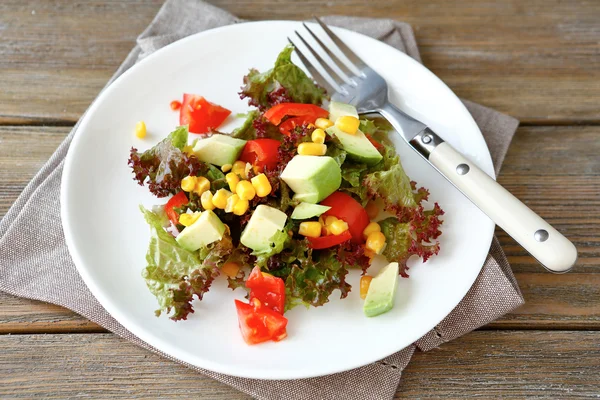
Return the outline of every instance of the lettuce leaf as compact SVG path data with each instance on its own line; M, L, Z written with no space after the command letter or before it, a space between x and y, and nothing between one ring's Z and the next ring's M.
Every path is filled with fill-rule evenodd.
M146 257L147 267L143 270L142 275L151 293L156 297L160 307L156 312L157 317L163 312L168 313L173 312L170 318L174 320L185 320L189 314L194 312L191 303L195 296L200 299L209 289L211 284L219 273L213 258L207 263L202 262L199 254L182 248L171 235L164 230L160 216L140 206L151 231L150 241ZM206 253L207 258L211 255Z
M263 73L253 69L244 77L244 85L240 94L241 99L248 98L250 105L264 109L283 102L289 102L321 104L325 95L325 91L314 83L299 67L292 63L291 58L294 47L288 44L279 55L273 68Z

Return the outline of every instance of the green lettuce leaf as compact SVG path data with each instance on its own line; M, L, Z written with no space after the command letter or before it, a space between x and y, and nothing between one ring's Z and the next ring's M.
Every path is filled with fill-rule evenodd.
M246 114L246 118L243 124L239 127L233 130L231 136L235 138L246 140L252 140L257 138L255 129L253 125L255 119L256 119L260 116L260 112L257 110L252 110Z
M244 78L244 85L241 92L241 98L249 98L249 104L261 108L266 108L282 102L289 102L321 104L325 95L325 91L319 87L298 67L292 63L291 57L294 47L288 44L279 55L273 68L263 73L253 69Z
M285 226L284 229L285 230L276 232L274 236L269 240L273 243L269 249L261 251L253 251L252 255L256 257L255 264L262 268L266 268L269 259L275 255L280 253L286 248L290 246L292 242L292 238Z

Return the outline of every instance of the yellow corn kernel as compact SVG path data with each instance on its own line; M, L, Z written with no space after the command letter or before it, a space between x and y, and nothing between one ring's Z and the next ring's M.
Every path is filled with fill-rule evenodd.
M326 135L323 129L318 128L313 131L311 135L311 138L314 143L323 144L324 144Z
M353 116L342 116L337 119L335 123L336 127L346 133L354 135L357 131L359 127L360 123L359 119Z
M236 188L236 192L240 198L240 199L247 200L251 200L255 197L256 193L256 192L250 181L244 180L239 182Z
M258 197L265 197L269 195L272 191L272 187L268 179L264 173L261 173L251 179L251 183L255 190Z
M371 220L375 219L378 216L379 212L379 208L375 202L376 201L370 200L365 207L365 211L366 211L369 218Z
M300 143L297 150L299 155L320 156L326 155L327 147L325 144L306 142L302 142L304 143Z
M194 192L199 195L201 195L205 192L209 190L210 190L210 182L207 178L203 177L197 177L196 186L195 184Z
M368 275L363 275L360 280L360 295L361 299L365 299L368 292L369 287L372 280L372 277Z
M182 151L187 154L190 155L194 154L193 150L193 146L189 145L185 145Z
M235 173L231 172L225 176L227 182L229 186L229 188L232 193L236 193L236 188L240 180L239 176Z
M371 233L376 232L381 232L381 228L379 224L376 222L370 222L364 230L363 233L364 238L365 236L365 240Z
M317 118L315 122L315 126L320 129L324 130L334 125L332 121L326 118Z
M142 138L146 137L147 131L146 125L144 121L138 121L135 126L135 133L136 137L141 138Z
M205 191L201 196L200 198L202 207L206 210L214 210L215 206L213 203L213 194L209 191Z
M244 214L248 211L249 207L249 201L245 199L240 198L233 207L233 214L240 216Z
M184 178L183 178L181 182L181 188L186 192L190 192L194 191L197 181L197 177L193 176L188 176Z
M334 222L329 226L329 231L334 235L339 235L343 233L348 230L348 225L345 221L341 220L338 220Z
M227 202L228 198L232 196L231 192L225 189L220 189L216 191L216 192L213 196L212 202L215 207L221 209L225 209Z
M332 215L328 215L330 216L326 216L325 221L325 226L329 226L333 223L339 220L338 219L338 218Z
M322 214L323 215L319 216L319 221L318 219L319 223L323 226L326 226L326 216Z
M235 262L225 262L221 267L221 271L226 275L231 278L235 278L237 275L240 269L240 267L239 263Z
M321 233L321 225L319 222L315 221L304 221L306 222L301 222L299 228L299 234L307 237L311 237L315 238L320 237Z
M371 250L367 249L364 250L364 255L367 256L372 262L372 260L376 255L376 253Z
M386 240L384 234L381 232L372 232L367 238L365 248L371 250L377 254L381 254L382 251L386 243L385 242Z
M230 171L231 171L232 167L233 167L232 164L224 164L221 168L222 172L226 173Z
M238 195L236 194L234 194L227 198L226 203L225 209L224 209L226 213L230 213L233 212L234 208L234 207L236 204L240 199Z
M236 174L242 179L247 179L246 165L247 164L243 161L238 160L237 162L236 160L232 166L232 170L231 171Z
M186 226L186 227L191 225L199 219L201 213L197 212L192 214L186 213L180 215L179 219L179 223L182 225Z

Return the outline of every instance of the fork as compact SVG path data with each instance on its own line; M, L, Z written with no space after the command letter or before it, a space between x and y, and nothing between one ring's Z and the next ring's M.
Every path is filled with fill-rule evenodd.
M313 58L313 62L306 57L291 38L287 37L300 59L315 80L332 94L331 100L350 104L355 106L360 114L378 114L386 118L406 142L471 201L551 272L562 273L571 269L577 260L577 250L570 241L513 195L451 146L422 122L408 115L390 102L388 96L388 85L382 77L354 53L332 30L318 18L314 18L333 44L327 45L307 24L303 24L308 36L314 39L312 47L299 31L294 32ZM348 60L344 60L336 54L335 48Z

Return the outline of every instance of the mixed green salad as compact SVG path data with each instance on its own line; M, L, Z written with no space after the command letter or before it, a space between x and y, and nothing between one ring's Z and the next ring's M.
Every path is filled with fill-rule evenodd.
M252 69L244 78L240 95L253 108L245 116L245 122L231 133L222 133L217 130L231 112L197 95L185 94L182 103L174 101L171 108L180 110L180 126L154 147L142 152L132 147L129 160L135 180L159 198L169 198L165 204L141 210L150 228L151 234L143 277L159 305L156 314L166 313L174 320L185 320L193 311L193 300L202 299L215 279L227 279L230 288L248 290L247 302L235 300L241 333L248 344L281 339L286 336L286 311L298 305L318 307L325 304L333 294L345 298L353 288L345 281L349 268L362 269L359 291L364 301L364 313L371 318L392 308L399 274L407 278L407 260L414 255L425 260L438 253L442 210L437 203L425 210L428 191L418 187L405 173L396 152L387 137L390 127L381 121L361 118L352 105L328 101L327 93L290 61L293 47L288 46L279 55L272 69L262 72ZM369 273L371 262L380 254L390 262L373 278ZM139 138L145 135L145 126L141 121L135 129ZM189 132L202 135L190 143Z

